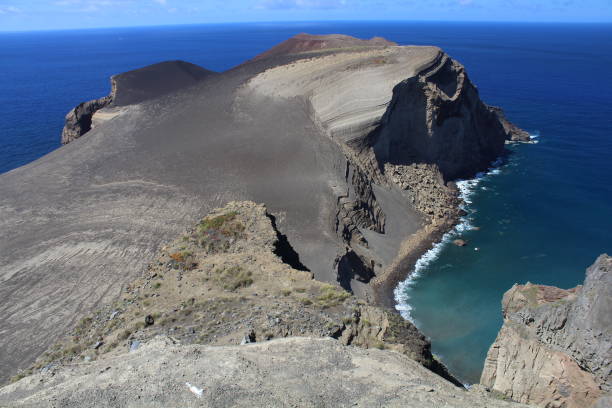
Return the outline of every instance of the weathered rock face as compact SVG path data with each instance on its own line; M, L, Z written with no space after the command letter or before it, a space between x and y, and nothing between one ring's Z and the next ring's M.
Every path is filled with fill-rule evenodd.
M458 388L422 367L408 357L392 351L346 347L334 339L288 338L253 344L217 347L198 345L181 345L167 337L160 337L133 352L97 361L50 369L0 389L0 405L8 407L157 407L183 406L188 407L372 407L435 408L451 406L458 408L519 408L527 406L497 400L479 391L468 391ZM189 385L202 389L201 398L191 391Z
M502 302L504 318L504 324L488 354L481 380L482 384L502 393L515 400L547 407L591 407L608 398L611 390L612 346L612 257L603 254L587 271L584 285L568 290L534 284L516 285L505 294Z
M505 114L501 108L493 106L488 106L488 109L495 113L502 124L506 133L506 140L513 142L529 142L531 139L529 133L519 128L508 120L505 115Z
M379 162L397 165L407 165L415 163L436 164L445 181L470 177L488 167L490 163L502 154L506 137L506 133L497 115L493 114L480 99L477 90L469 80L463 66L441 52L430 65L415 76L401 82L393 89L393 98L378 130L372 138L372 146Z
M75 107L66 115L65 122L61 137L61 143L64 145L80 137L92 129L92 119L94 114L101 109L107 107L112 103L114 93L113 91L110 95L102 98L82 103Z
M199 66L182 61L167 61L113 76L111 80L111 92L108 96L79 104L66 115L65 124L60 141L64 145L80 137L92 129L95 123L94 115L102 109L112 107L116 108L135 104L165 95L193 85L214 73ZM113 118L117 113L115 109L108 117Z

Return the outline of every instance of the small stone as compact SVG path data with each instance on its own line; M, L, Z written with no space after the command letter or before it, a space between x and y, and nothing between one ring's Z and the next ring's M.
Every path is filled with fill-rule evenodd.
M129 352L133 352L137 350L139 347L141 343L140 341L136 340L132 340L130 343Z
M144 321L146 326L150 326L154 324L154 319L152 315L147 315Z
M98 343L97 341L93 347L93 349L97 349L101 347L104 343L102 341L98 341Z
M453 245L454 243L457 247L458 246L462 247L467 245L467 241L466 241L462 239L457 239L453 241Z
M243 345L256 342L256 335L254 330L252 329L251 328L245 335L240 344Z

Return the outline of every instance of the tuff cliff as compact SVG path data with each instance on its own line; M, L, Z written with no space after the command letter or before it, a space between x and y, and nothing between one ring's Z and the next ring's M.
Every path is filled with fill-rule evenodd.
M565 290L554 287L530 284L516 285L505 294L502 303L504 319L504 324L488 354L481 380L482 384L517 401L548 407L584 408L594 406L600 407L611 406L612 334L612 257L602 254L592 266L587 269L584 285Z
M302 36L285 48L218 74L175 62L160 64L113 77L116 84L112 103L91 115L91 129L83 136L35 162L0 176L0 299L0 328L5 344L0 350L0 380L28 364L97 305L120 298L122 287L136 278L160 247L209 211L232 201L264 202L303 266L319 281L341 286L367 302L390 303L395 283L411 269L406 260L414 260L461 215L452 179L485 169L502 151L507 133L498 117L481 102L463 67L436 47L398 46L378 40L364 44L355 39Z

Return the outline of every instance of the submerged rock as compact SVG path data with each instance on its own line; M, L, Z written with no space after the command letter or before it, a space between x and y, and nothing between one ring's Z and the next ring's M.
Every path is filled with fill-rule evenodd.
M462 247L467 245L467 241L466 241L462 239L455 239L453 242L454 245Z
M504 324L488 353L481 379L482 384L517 401L548 407L586 408L597 404L610 397L612 389L611 373L612 365L612 257L602 254L593 265L587 269L584 285L565 290L549 286L530 284L513 286L504 296L502 301Z

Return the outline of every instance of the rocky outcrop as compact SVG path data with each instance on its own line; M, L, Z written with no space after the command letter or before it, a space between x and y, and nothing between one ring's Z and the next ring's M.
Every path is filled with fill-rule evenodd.
M443 53L439 53L431 64L412 77L404 80L394 87L393 95L388 108L381 120L381 125L370 138L370 143L380 163L389 163L393 165L409 165L415 163L435 164L445 182L459 178L468 178L489 167L492 161L502 155L506 138L506 132L498 118L480 99L477 90L468 78L463 66Z
M521 129L512 123L507 119L503 110L499 107L492 106L488 106L489 110L495 113L502 124L506 133L506 140L513 142L528 142L532 139L529 133Z
M332 339L300 338L288 338L253 344L228 346L184 345L169 337L159 337L133 352L92 362L52 368L0 389L0 405L8 407L152 407L184 406L189 407L376 407L437 408L449 406L457 408L520 408L525 406L495 399L485 393L476 390L468 391L458 388L427 370L406 356L392 351L342 346L340 342Z
M584 285L568 290L535 284L516 285L505 294L502 303L504 319L504 324L488 354L481 380L482 384L515 400L547 407L585 408L592 406L606 406L604 400L610 402L612 357L612 257L603 254L587 271Z
M167 61L119 74L111 77L111 93L106 97L82 103L70 111L66 116L61 138L61 143L65 145L87 133L92 128L94 115L99 111L110 106L117 107L132 105L168 94L193 85L215 73L193 64L182 61Z
M109 95L102 98L82 103L75 107L66 115L64 127L62 131L61 140L62 145L67 144L87 133L92 127L92 119L94 114L101 109L110 106L113 100L114 95L114 91ZM113 91L114 89L114 82L113 84Z

